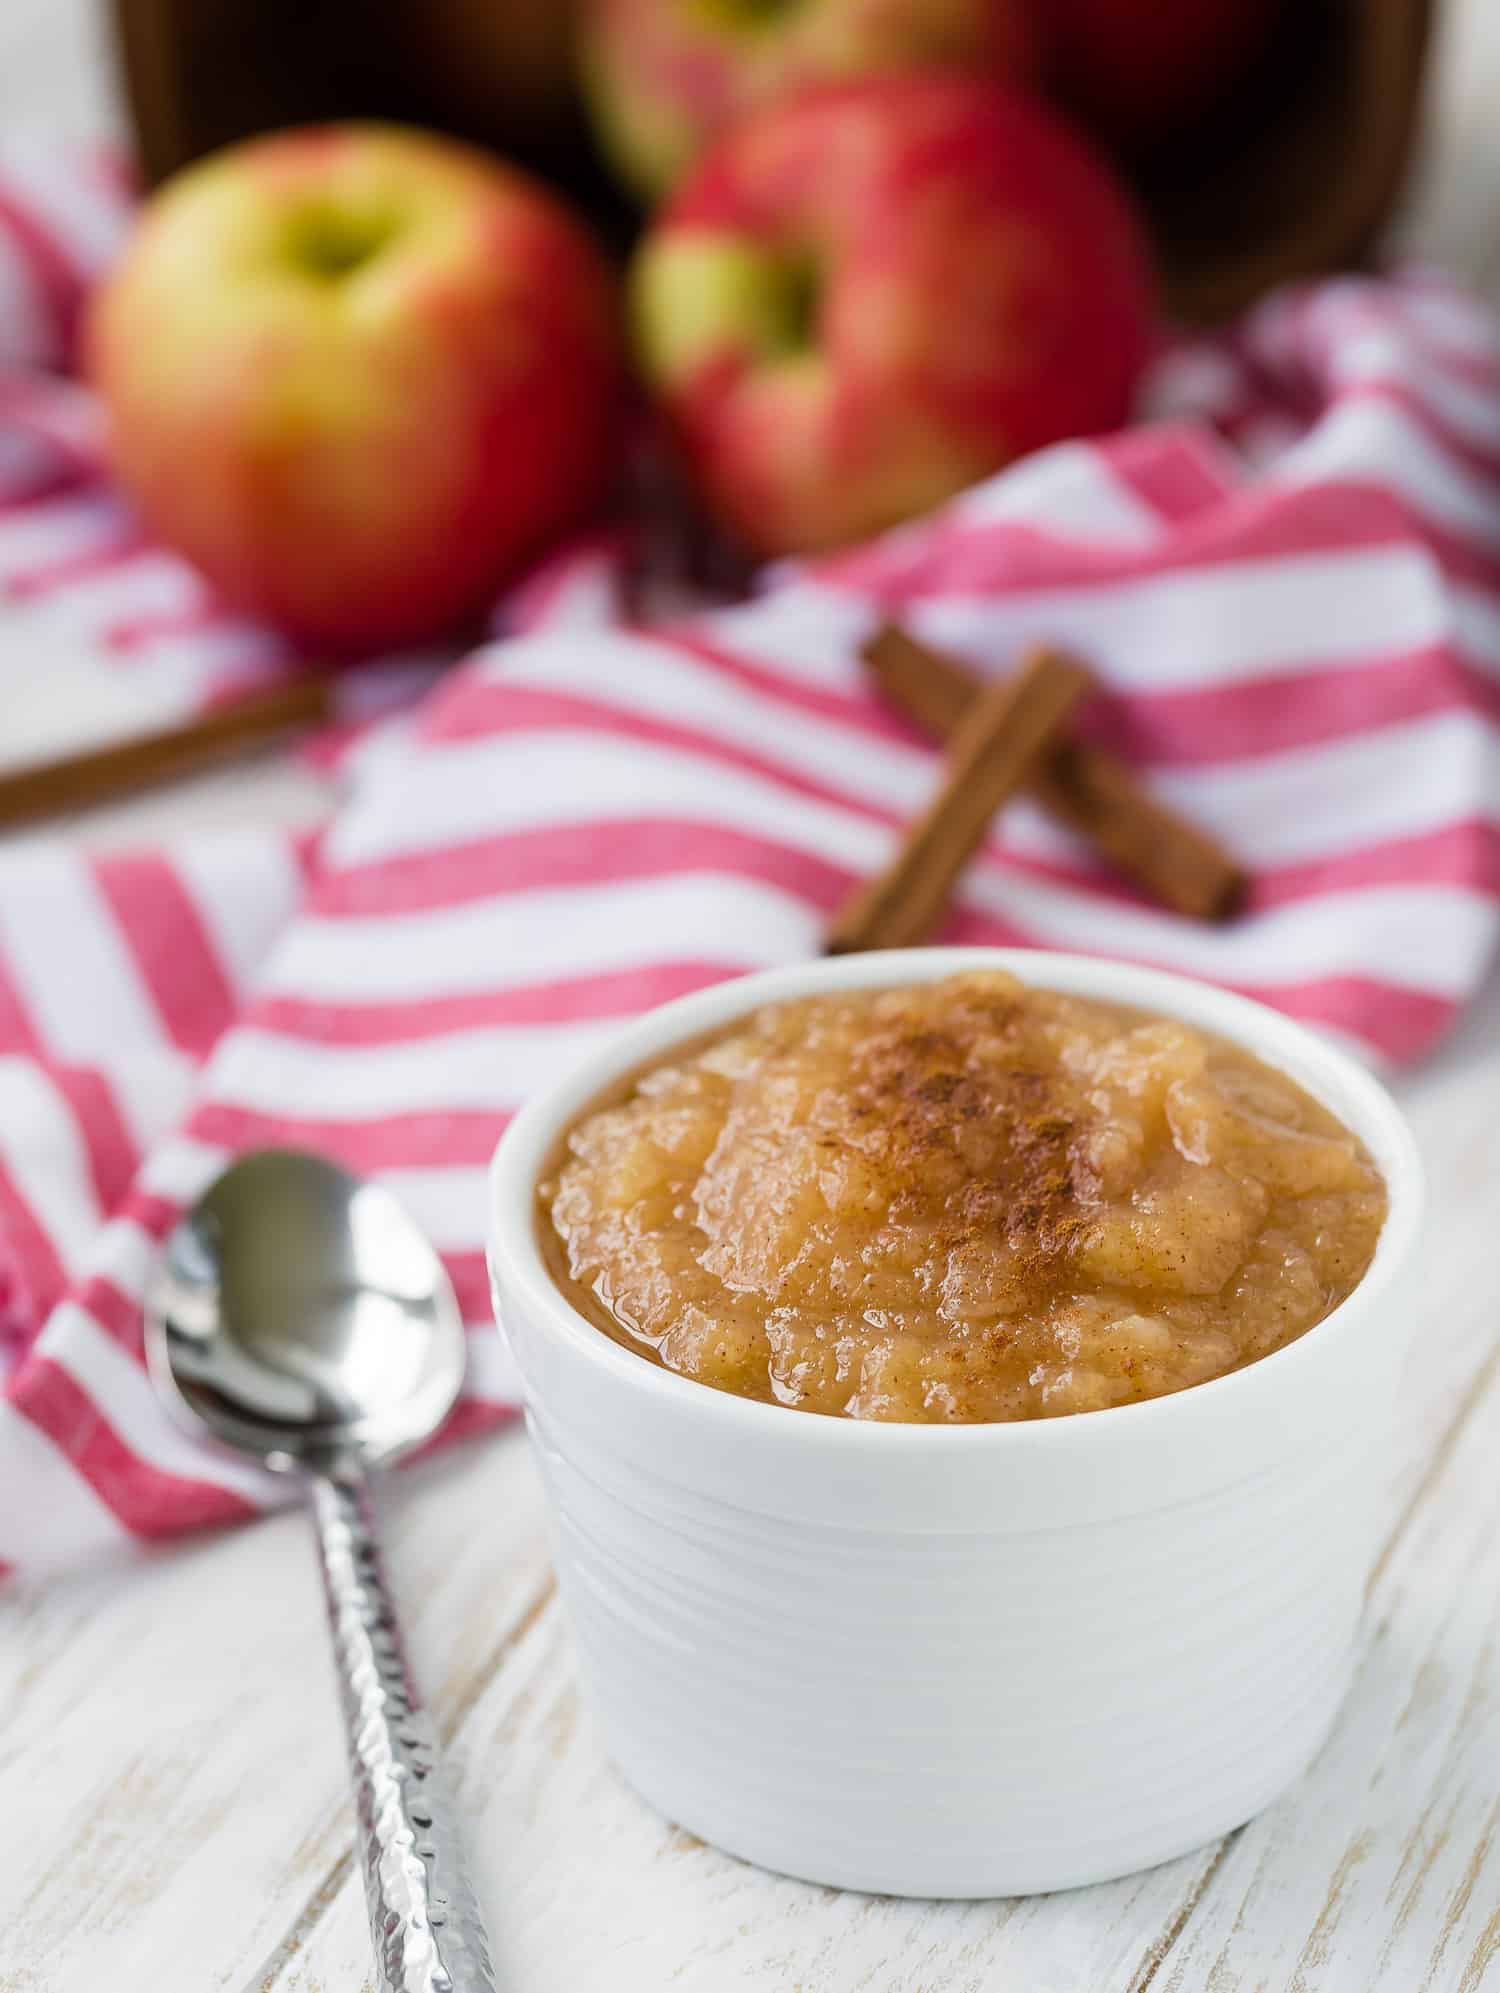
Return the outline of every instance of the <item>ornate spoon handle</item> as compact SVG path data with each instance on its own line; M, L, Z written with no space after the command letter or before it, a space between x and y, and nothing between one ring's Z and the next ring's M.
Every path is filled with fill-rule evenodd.
M357 1470L313 1479L313 1497L351 1768L356 1788L359 1847L381 1993L496 1993L488 1943L462 1851L433 1724L418 1702L404 1655L398 1622L385 1583L368 1481Z

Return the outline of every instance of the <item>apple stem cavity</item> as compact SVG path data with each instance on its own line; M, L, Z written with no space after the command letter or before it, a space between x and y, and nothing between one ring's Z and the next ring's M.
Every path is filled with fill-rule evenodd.
M289 220L285 245L291 260L313 278L333 282L348 277L372 261L398 233L397 220L388 213L352 210L327 203L305 205Z
M801 354L817 344L822 290L821 272L811 256L788 257L777 271L777 284L773 312L777 349L788 354Z
M696 10L700 18L710 25L728 29L749 28L780 23L785 17L798 11L803 0L697 0Z

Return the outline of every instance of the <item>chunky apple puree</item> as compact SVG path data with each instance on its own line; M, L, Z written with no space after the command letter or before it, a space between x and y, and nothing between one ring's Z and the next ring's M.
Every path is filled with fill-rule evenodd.
M1381 1177L1356 1137L1298 1086L1233 1044L1170 1019L1026 985L999 971L906 988L838 993L768 1007L635 1076L625 1091L575 1123L540 1187L542 1231L555 1278L580 1310L621 1343L678 1372L734 1393L827 1414L898 1421L1010 1421L1099 1409L1177 1391L1254 1361L1306 1332L1351 1292L1369 1265L1388 1205Z

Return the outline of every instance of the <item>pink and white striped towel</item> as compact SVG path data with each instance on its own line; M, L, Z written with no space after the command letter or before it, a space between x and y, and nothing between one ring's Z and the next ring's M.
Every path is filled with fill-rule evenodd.
M662 628L619 627L607 555L560 558L523 592L528 633L488 647L450 675L397 738L350 768L348 799L314 851L271 833L240 834L171 853L101 860L55 851L0 862L0 1233L9 1245L3 1321L18 1354L0 1410L0 1557L28 1569L259 1509L278 1495L267 1479L201 1452L158 1413L141 1366L140 1295L156 1240L231 1152L264 1141L311 1143L386 1178L445 1252L472 1328L473 1376L462 1425L501 1415L514 1394L502 1347L487 1324L482 1259L485 1161L518 1099L643 1004L816 949L822 923L854 878L876 866L935 779L935 751L869 696L855 660L860 638L883 613L995 670L1035 636L1084 651L1107 688L1087 724L1243 855L1255 874L1249 911L1228 930L1202 930L1150 907L1025 804L1009 810L963 885L952 937L1079 948L1167 964L1247 989L1391 1063L1419 1055L1479 983L1497 932L1495 718L1500 672L1500 364L1479 313L1436 279L1325 282L1269 301L1229 338L1177 351L1154 385L1159 421L1121 438L1049 451L867 549L772 574L756 600Z

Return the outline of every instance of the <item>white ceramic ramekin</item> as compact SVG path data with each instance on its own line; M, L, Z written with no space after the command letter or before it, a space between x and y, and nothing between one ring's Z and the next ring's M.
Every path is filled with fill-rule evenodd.
M1345 1688L1373 1541L1382 1449L1414 1306L1407 1286L1421 1217L1421 1170L1406 1124L1384 1090L1351 1060L1276 1013L1200 983L1100 960L1004 950L926 950L819 961L718 986L643 1016L515 1119L493 1162L491 1266L497 1312L518 1361L551 1506L558 1573L605 1738L624 1774L667 1817L737 1856L825 1884L901 1894L961 1897L1056 1889L1107 1878L1170 1858L1245 1821L1301 1771L1324 1738ZM1293 1076L1361 1136L1386 1175L1391 1209L1373 1265L1353 1297L1298 1342L1228 1377L1140 1405L1040 1422L956 1427L849 1422L741 1399L664 1371L610 1341L571 1308L547 1276L534 1233L534 1183L560 1129L625 1071L764 1002L835 988L916 982L978 967L1183 1018L1229 1037Z

